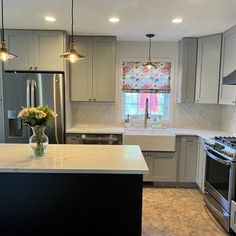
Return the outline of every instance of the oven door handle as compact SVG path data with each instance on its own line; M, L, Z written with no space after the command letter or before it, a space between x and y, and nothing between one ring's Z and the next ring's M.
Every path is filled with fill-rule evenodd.
M231 162L230 161L226 161L219 158L214 155L207 150L207 148L204 148L207 155L211 158L217 161L217 162L221 162L219 163L223 164L227 166L230 166L231 164Z

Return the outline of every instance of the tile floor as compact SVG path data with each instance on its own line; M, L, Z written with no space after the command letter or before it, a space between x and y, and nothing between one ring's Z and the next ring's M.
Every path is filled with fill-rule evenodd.
M143 200L143 236L221 236L228 235L221 227L218 223L212 216L206 208L201 194L198 189L156 188L144 187Z

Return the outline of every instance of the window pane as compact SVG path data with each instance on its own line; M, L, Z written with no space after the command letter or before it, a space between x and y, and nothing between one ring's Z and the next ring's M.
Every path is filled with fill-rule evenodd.
M152 116L161 116L163 121L169 119L169 107L170 95L168 94L158 93L123 93L124 109L124 115L127 116L128 114L132 116L138 116L143 117L144 113L145 113L146 99L148 99L148 111L151 117Z

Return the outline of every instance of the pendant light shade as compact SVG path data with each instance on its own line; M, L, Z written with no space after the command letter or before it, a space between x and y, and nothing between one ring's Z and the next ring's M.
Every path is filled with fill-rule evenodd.
M76 62L76 61L84 59L85 57L79 54L75 48L74 39L73 27L74 19L73 13L74 7L74 1L72 0L71 3L71 29L72 33L71 38L69 51L62 55L60 56L63 58L70 61L72 63Z
M151 38L152 38L156 35L154 34L146 34L146 37L150 38L149 39L149 55L147 63L146 62L143 66L147 67L149 70L153 68L156 68L156 65L152 62L151 57Z
M11 53L7 47L7 45L5 41L5 36L4 21L3 8L4 8L3 4L3 0L1 0L1 12L2 20L1 37L0 54L0 60L3 61L7 61L18 56L14 55L16 54Z

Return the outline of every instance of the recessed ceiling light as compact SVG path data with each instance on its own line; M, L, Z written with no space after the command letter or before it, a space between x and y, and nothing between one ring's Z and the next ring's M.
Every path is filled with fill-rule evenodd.
M116 23L120 21L119 18L115 17L111 17L110 19L109 17L109 22L114 23Z
M183 21L183 19L181 18L174 18L172 21L172 23L179 24L177 23L182 23Z
M45 16L44 19L49 22L53 22L56 21L56 18L52 16Z

